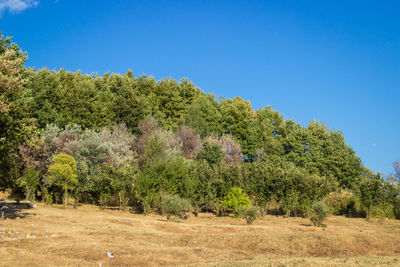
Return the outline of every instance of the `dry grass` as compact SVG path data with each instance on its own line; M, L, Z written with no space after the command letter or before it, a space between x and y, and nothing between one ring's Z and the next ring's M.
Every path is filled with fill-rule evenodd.
M199 266L242 266L246 265L261 266L372 266L386 265L400 266L400 221L389 220L382 224L376 220L352 219L341 217L330 217L327 222L326 230L310 226L309 220L304 218L285 218L274 216L265 216L249 226L243 221L228 217L216 217L211 214L201 214L181 223L166 221L163 217L155 215L144 216L116 210L100 210L96 207L87 205L74 209L70 207L64 209L55 206L51 207L39 204L37 210L21 210L22 218L0 221L0 266L100 266L141 266L190 265ZM112 251L116 257L111 259L106 256L106 251Z

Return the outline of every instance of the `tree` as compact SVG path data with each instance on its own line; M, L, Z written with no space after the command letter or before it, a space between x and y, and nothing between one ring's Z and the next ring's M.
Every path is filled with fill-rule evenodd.
M260 216L259 212L259 208L255 206L240 206L238 210L239 216L240 217L246 220L246 223L250 225L251 224Z
M224 130L224 134L230 134L238 139L241 144L242 148L246 148L246 144L245 140L249 133L249 126L254 119L255 115L254 111L251 106L250 102L246 101L239 97L235 97L234 99L224 99L221 103L222 123ZM245 155L249 151L243 151Z
M243 160L243 156L240 145L235 139L228 135L224 135L223 137L219 139L220 144L221 142L222 147L222 151L225 152L226 156L226 161L233 163L240 164Z
M168 220L172 217L170 216L176 216L182 219L186 219L187 217L186 213L190 210L191 206L189 201L176 195L164 195L161 200L161 207L166 216Z
M179 83L175 80L170 78L171 79L163 79L159 82L157 84L155 92L155 99L153 98L157 104L157 108L159 112L161 112L163 118L160 121L164 128L169 129L176 129L177 123L188 107L192 102L199 94L199 89L190 81L186 79L182 79Z
M32 111L38 119L41 126L43 127L47 124L54 123L63 128L67 125L78 124L84 129L93 129L98 130L111 124L114 120L113 113L110 108L113 103L113 94L99 83L100 78L88 75L84 75L79 71L75 73L65 71L63 68L57 71L42 70L32 76L27 86L29 93L33 100L32 107Z
M253 161L252 160L263 157L266 158L277 157L281 157L283 154L283 147L281 141L285 136L285 124L282 115L268 107L257 110L256 116L254 120L249 126L249 132L245 139L245 146L244 150L247 152L249 160Z
M312 222L314 226L319 227L325 228L326 226L323 222L325 221L329 214L329 212L328 208L323 201L319 201L315 203L314 203L312 207L312 216L310 217L310 221Z
M243 206L247 206L246 207L250 205L250 200L246 193L240 188L238 187L232 187L228 194L225 197L223 203L226 208L232 210L237 217L239 214L239 208Z
M21 51L17 45L11 42L11 38L5 38L0 32L0 190L14 186L16 177L11 173L19 173L15 162L18 146L26 142L36 133L36 129L28 111L27 99L24 95L24 85L26 84L24 63L27 57L26 54Z
M313 120L306 129L300 125L292 121L286 121L286 137L282 140L284 155L287 161L292 162L298 167L306 168L311 174L315 174L323 176L331 176L335 177L343 188L353 188L362 173L362 166L361 161L350 146L345 143L342 133L335 131L329 131L326 125Z
M114 94L114 100L112 104L112 109L115 115L115 118L118 123L124 123L131 130L136 133L138 133L138 126L139 122L152 113L152 109L149 95L140 94L140 87L145 86L141 80L138 80L127 74L123 76L113 74L107 81L111 90ZM151 85L151 88L155 86L154 79L152 83L148 84L147 86Z
M184 124L196 130L203 138L207 136L216 135L220 135L222 130L221 127L222 114L221 116L220 106L214 95L206 94L201 94L188 106L186 111L182 118Z
M225 156L225 154L222 149L222 145L217 141L210 139L204 141L203 145L203 149L198 152L197 157L198 160L203 160L207 161L210 165L214 165L220 163L221 161Z
M395 173L394 174L396 178L400 179L400 161L396 161L393 165Z
M61 153L53 158L53 165L51 165L48 171L49 175L49 184L59 186L64 190L64 207L67 203L68 197L68 190L73 190L78 183L77 176L77 168L75 159L71 156L67 154Z
M194 158L196 155L199 149L201 149L202 145L199 135L195 133L195 131L191 129L184 125L182 126L181 126L177 133L182 143L182 151L185 157L189 159Z
M384 182L382 177L380 173L376 174L376 175L369 170L368 169L362 178L359 187L359 196L362 204L366 210L366 215L368 219L372 214L373 208L378 206L382 202L384 201L384 188L383 186Z
M35 169L34 167L30 166L26 169L26 170L25 174L20 178L18 180L19 185L23 187L26 195L26 198L30 201L35 201L35 192L40 180L40 172Z

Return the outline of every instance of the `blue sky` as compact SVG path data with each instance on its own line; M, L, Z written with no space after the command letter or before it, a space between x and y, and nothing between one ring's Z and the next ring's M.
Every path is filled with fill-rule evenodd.
M400 1L318 1L271 1L166 1L44 0L0 0L0 28L6 36L13 36L16 43L29 53L28 66L39 68L46 67L53 69L65 68L72 71L81 70L86 73L96 72L102 74L107 71L124 73L131 68L137 76L143 73L157 77L188 78L204 91L227 97L240 96L250 101L255 109L270 105L288 118L306 125L314 119L324 122L332 129L343 131L348 144L353 147L367 167L387 174L392 171L392 163L400 158L400 20L399 15Z

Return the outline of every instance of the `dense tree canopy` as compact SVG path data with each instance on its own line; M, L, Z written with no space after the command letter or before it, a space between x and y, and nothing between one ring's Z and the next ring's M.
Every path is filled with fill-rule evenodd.
M283 115L269 107L254 111L250 103L240 97L216 99L214 95L203 92L187 79L178 81L171 78L158 81L145 75L134 77L132 70L124 74L107 73L102 76L68 72L63 69L58 71L26 69L24 65L26 55L8 38L0 37L0 189L13 189L14 195L36 195L47 201L61 202L70 193L76 201L97 204L101 206L118 205L124 210L128 207L145 212L160 210L162 196L177 195L190 201L194 208L210 210L233 209L228 203L233 191L238 192L263 209L273 208L284 214L306 216L314 203L329 198L329 203L344 203L340 209L341 213L370 215L372 211L391 217L400 216L399 186L395 183L389 183L363 166L361 161L352 148L346 144L343 134L313 120L306 128L295 121L285 119ZM399 164L395 163L395 175L399 176Z

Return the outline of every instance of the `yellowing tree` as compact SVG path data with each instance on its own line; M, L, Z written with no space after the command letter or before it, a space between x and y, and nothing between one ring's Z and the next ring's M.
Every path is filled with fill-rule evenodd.
M68 197L68 190L73 190L78 183L77 176L77 168L75 159L71 156L67 154L61 153L53 158L53 163L50 167L48 171L49 175L49 183L53 185L61 186L64 191L64 207L67 203Z

